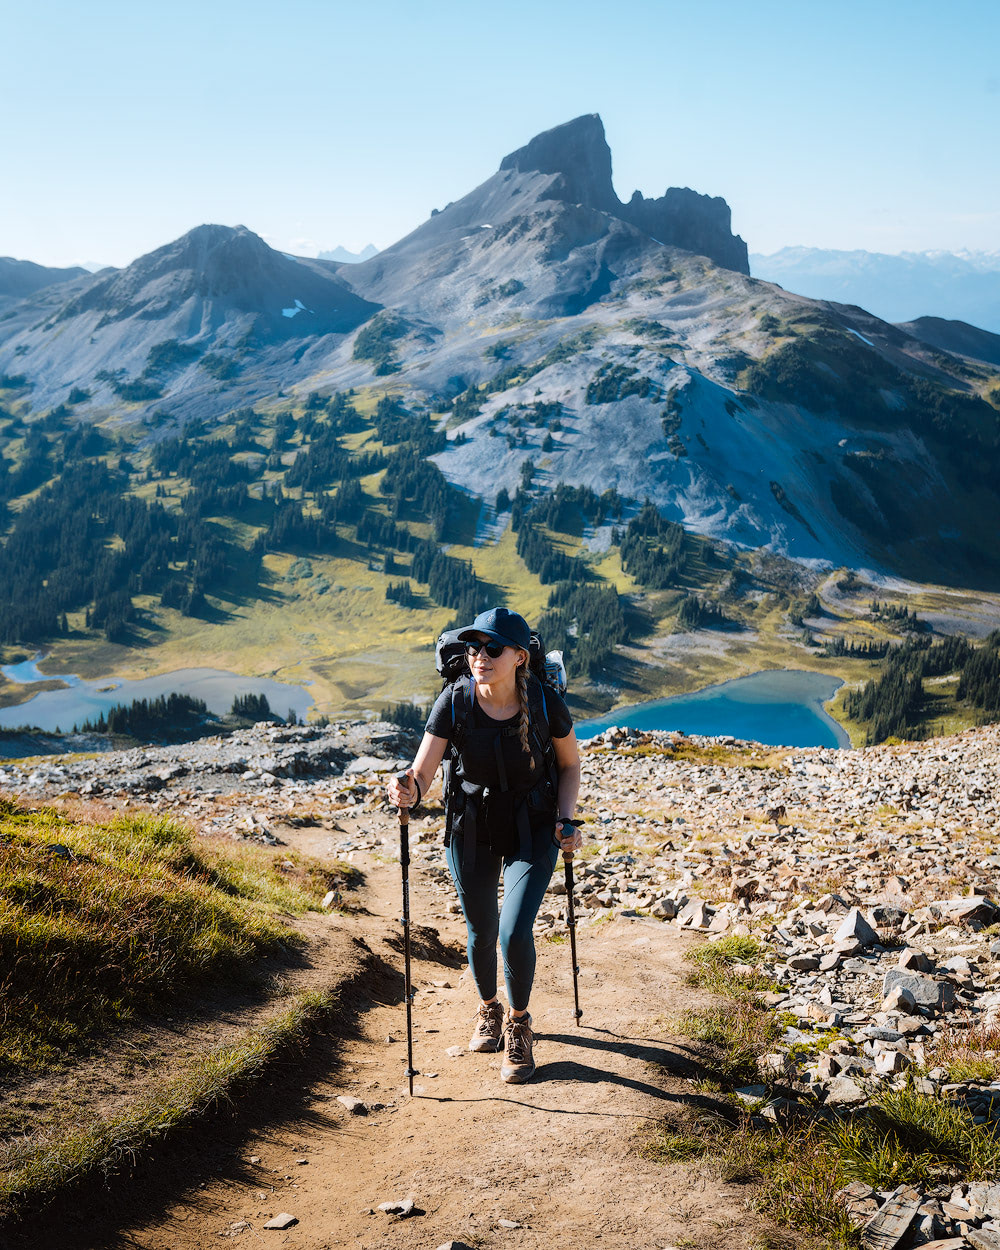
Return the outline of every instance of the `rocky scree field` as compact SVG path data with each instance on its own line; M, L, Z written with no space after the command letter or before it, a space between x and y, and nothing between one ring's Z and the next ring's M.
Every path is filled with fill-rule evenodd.
M764 748L739 741L612 730L585 748L582 803L589 840L575 867L580 945L610 922L640 934L664 927L690 937L688 977L715 995L714 1005L649 1021L648 1027L684 1037L701 1060L686 1101L643 1137L641 1149L668 1168L695 1157L744 1191L747 1201L828 1244L990 1246L998 1234L995 1191L1000 1082L1000 908L995 897L998 730L988 726L924 743L843 751ZM111 810L153 809L191 825L197 845L258 843L283 858L303 839L321 838L324 855L368 872L391 870L398 844L382 792L385 774L407 760L410 743L387 727L341 724L302 744L294 730L260 726L213 758L210 745L105 755L96 761L26 762L5 768L1 784L23 803L101 801ZM440 851L441 812L432 795L426 814L415 817L410 835L424 918L455 926L457 906ZM557 873L536 924L542 950L566 942L564 884Z

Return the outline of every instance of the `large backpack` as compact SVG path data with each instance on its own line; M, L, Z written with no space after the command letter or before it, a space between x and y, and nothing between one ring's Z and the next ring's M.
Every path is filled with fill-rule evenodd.
M450 687L452 732L449 749L443 764L445 812L445 846L456 831L464 834L464 865L470 869L475 859L477 814L492 797L489 788L472 785L462 775L461 752L465 734L474 709L474 681L468 668L464 643L457 638L461 630L450 630L440 635L436 648L436 667L446 687ZM532 630L529 651L529 674L528 687L530 738L542 761L542 775L532 790L516 800L514 818L522 854L529 858L528 809L533 806L554 804L557 796L558 774L547 714L546 689L564 694L567 688L566 671L561 651L545 652L540 636ZM512 726L498 733L512 736L518 733L518 727ZM500 790L507 791L503 773Z

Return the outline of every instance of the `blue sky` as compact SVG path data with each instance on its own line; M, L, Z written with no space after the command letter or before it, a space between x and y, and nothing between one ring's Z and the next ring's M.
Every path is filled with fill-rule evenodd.
M91 1L37 0L30 6L8 0L2 16L6 54L0 90L4 192L0 200L0 253L56 265L88 260L122 265L205 221L247 225L278 247L308 254L338 245L388 244L493 173L503 156L542 130L583 113L600 112L612 151L616 191L625 200L636 187L651 196L677 184L728 199L735 228L758 253L796 244L893 252L930 249L1000 250L1000 6L991 0L758 1L584 0L484 5L438 0L370 0L366 5L314 0Z

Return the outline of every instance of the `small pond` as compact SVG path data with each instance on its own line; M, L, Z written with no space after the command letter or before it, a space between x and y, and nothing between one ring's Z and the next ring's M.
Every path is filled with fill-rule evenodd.
M0 728L11 729L27 725L51 733L58 728L65 732L86 721L93 721L116 705L126 705L138 700L152 700L172 693L185 694L204 701L212 714L221 715L230 712L235 697L250 694L266 696L272 712L285 718L293 710L299 720L304 719L314 700L304 687L208 668L186 668L139 680L121 680L114 678L85 680L74 674L48 674L39 672L39 656L32 660L0 668L4 677L17 684L58 681L65 683L65 689L46 690L15 706L0 709Z

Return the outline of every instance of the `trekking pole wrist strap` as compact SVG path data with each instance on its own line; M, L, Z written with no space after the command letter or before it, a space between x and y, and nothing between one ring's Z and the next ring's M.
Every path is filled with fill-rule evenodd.
M419 807L422 800L422 793L420 785L415 775L411 775L412 780L417 792L417 797L416 801L410 808L411 812L416 810Z

